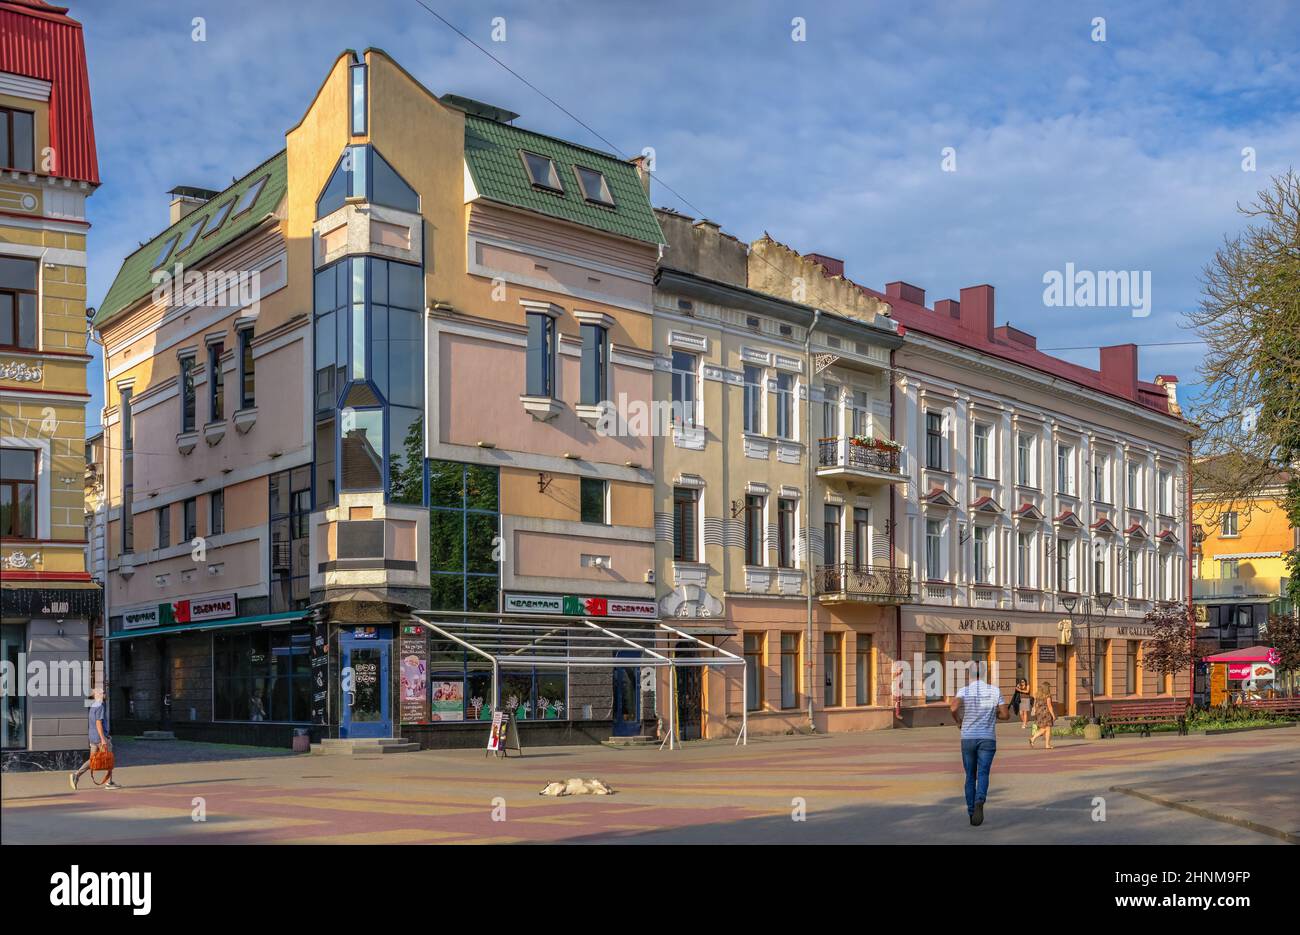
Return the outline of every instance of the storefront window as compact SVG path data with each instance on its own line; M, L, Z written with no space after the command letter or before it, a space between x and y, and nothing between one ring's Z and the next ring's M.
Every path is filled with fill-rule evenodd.
M492 715L491 670L481 658L472 655L453 642L434 639L430 644L429 680L433 721L490 720ZM501 669L499 706L506 711L513 711L518 720L568 720L567 672L561 668Z
M11 674L6 689L0 696L0 717L2 721L0 728L0 745L5 749L25 749L27 720L26 693L18 691L16 679L23 677L23 668L20 664L20 655L25 649L25 628L21 625L4 625L0 630L0 659Z
M762 655L763 633L744 633L744 652L747 699L747 709L752 711L761 709L763 701L763 662Z
M861 706L874 704L873 674L872 667L872 637L868 634L861 634L857 636L856 659L856 703Z
M989 681L993 680L993 666L995 661L993 637L984 636L974 636L972 647L972 662L976 666L971 672L971 678Z
M1027 637L1016 637L1016 670L1015 675L1017 683L1023 680L1036 690L1033 684L1032 669L1032 664L1034 648L1034 639Z
M940 634L926 634L926 644L923 680L926 701L931 702L944 700L944 636Z
M789 632L781 634L781 708L790 709L798 707L799 646L800 634Z
M495 612L499 604L499 547L498 476L495 468L451 462L431 461L429 465L430 504L430 557L432 610Z
M302 629L215 634L213 638L213 675L214 721L278 722L310 722L311 716L310 629Z

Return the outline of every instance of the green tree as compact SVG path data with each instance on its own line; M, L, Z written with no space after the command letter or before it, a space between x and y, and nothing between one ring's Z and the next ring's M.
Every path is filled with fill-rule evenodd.
M1159 605L1144 616L1144 623L1152 627L1152 635L1143 643L1142 667L1161 676L1175 676L1180 672L1190 669L1196 657L1196 648L1193 624L1186 605L1172 602Z

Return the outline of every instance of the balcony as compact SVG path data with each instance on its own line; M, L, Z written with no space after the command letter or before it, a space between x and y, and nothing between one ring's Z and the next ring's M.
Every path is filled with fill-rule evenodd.
M860 443L848 438L823 438L818 442L817 476L832 480L860 480L901 483L906 479L902 471L901 449L871 442Z
M857 566L846 563L837 565L822 565L817 567L814 581L815 593L824 602L852 601L888 604L902 603L911 599L911 573L908 569L883 566Z
M1236 576L1225 578L1193 579L1193 599L1198 600L1246 600L1254 598L1273 599L1286 596L1289 582L1288 577L1258 576Z

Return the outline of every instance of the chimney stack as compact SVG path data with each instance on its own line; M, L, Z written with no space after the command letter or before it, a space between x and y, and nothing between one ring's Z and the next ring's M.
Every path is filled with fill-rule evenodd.
M892 298L896 298L922 307L925 307L925 289L901 281L897 281L886 284L886 295Z
M960 302L950 299L937 300L934 307L935 312L942 316L957 320L960 318Z
M645 155L639 155L634 157L630 160L631 164L635 167L638 178L646 195L649 196L650 190L651 174L647 167L648 159Z
M961 328L991 343L994 339L994 317L995 313L994 286L985 284L960 289L960 311L959 320Z
M843 260L816 253L810 253L805 255L807 259L824 267L828 276L833 277L837 276L844 277L844 262Z
M1007 324L994 329L996 338L1004 342L1015 343L1036 350L1036 337Z
M172 196L169 206L169 224L173 224L201 207L218 194L218 192L206 189L188 186L177 186L167 193Z
M1132 400L1137 399L1138 366L1138 350L1136 344L1123 344L1100 348L1100 372L1102 381L1112 392Z

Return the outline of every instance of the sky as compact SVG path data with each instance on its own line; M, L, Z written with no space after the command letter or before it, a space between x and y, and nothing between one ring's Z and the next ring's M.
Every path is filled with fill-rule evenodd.
M1096 368L1098 344L1139 343L1141 378L1177 373L1182 403L1194 402L1203 350L1181 317L1199 302L1202 272L1222 242L1249 222L1239 212L1274 175L1300 167L1300 15L1294 2L1046 2L1039 0L925 2L506 2L502 0L64 0L85 27L102 186L90 200L89 304L100 303L124 257L167 225L168 190L179 184L221 189L281 148L341 50L382 47L434 93L455 92L518 112L516 124L628 157L651 147L657 164L652 203L713 220L742 240L769 234L798 250L844 258L849 279L877 289L899 278L927 290L927 305L981 282L996 287L997 319L1037 335L1039 348ZM1068 268L1150 274L1150 309L1144 318L1125 307L1065 307L1045 302L1045 277ZM99 423L103 367L92 366L88 433ZM436 13L496 57L495 61L441 21Z

